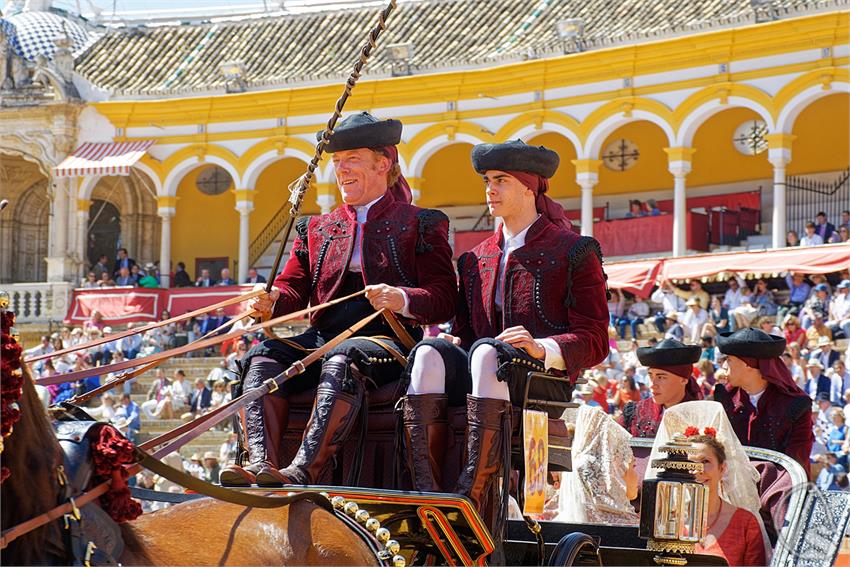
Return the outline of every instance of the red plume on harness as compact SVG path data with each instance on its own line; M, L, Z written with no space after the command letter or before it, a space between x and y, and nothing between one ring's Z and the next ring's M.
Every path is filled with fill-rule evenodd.
M107 480L111 480L109 491L100 498L101 505L114 521L120 523L133 520L143 513L139 503L131 498L128 482L129 473L123 465L135 462L136 458L133 443L123 437L113 426L105 424L97 430L96 437L92 438L91 444L93 463L93 486Z
M0 297L0 327L2 327L2 341L0 345L0 364L2 368L0 376L0 435L0 453L3 449L2 439L12 434L14 424L20 419L20 410L19 401L22 395L23 380L24 380L21 368L22 360L22 347L11 333L15 320L14 312L4 310L8 304L8 299ZM0 471L0 484L12 473L4 465Z

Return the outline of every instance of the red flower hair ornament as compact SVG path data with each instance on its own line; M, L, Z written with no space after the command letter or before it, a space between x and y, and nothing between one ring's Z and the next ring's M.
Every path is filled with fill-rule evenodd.
M696 436L700 435L700 431L698 427L690 426L685 429L684 433L685 437L689 437ZM716 438L717 432L715 428L711 427L705 427L702 434L712 437Z

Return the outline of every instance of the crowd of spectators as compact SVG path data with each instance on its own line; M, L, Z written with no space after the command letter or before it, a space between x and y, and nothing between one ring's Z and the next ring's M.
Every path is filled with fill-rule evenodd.
M221 364L206 375L187 380L186 371L178 367L169 378L161 368L155 369L155 378L140 403L133 401L133 388L136 378L125 381L84 405L93 417L113 424L134 442L142 428L143 420L164 419L192 420L222 405L231 399L231 386L238 373L237 364L251 346L258 343L262 337L249 333L242 337L229 341L220 348L191 353L196 356L222 355ZM38 345L25 351L25 356L33 357L99 341L91 347L32 363L32 368L37 377L48 377L105 366L154 354L199 338L212 331L226 332L218 328L229 320L221 309L212 316L203 316L184 322L173 323L144 332L101 342L115 333L95 310L82 326L73 328L66 326L50 335L42 336ZM110 373L106 372L82 379L48 386L36 386L44 407L76 398L112 381L123 372ZM170 313L162 311L161 320L170 319ZM229 427L225 422L220 428Z
M101 255L97 262L93 264L86 276L80 283L80 287L88 289L121 286L152 288L161 288L161 275L159 262L147 262L142 266L129 256L126 248L120 248L115 261L110 265L107 255ZM193 280L189 275L183 262L178 262L175 270L170 276L171 287L213 287L231 286L239 284L232 276L229 268L221 268L217 281L212 277L209 269L201 269L197 278ZM266 278L252 267L248 271L244 284L266 283Z
M786 242L787 246L815 246L823 244L842 243L850 242L850 210L844 210L841 214L841 219L840 223L837 227L833 224L829 222L825 212L819 212L816 216L815 221L810 221L806 223L801 237L799 232L793 230L788 232L786 238Z
M748 280L735 276L725 282L710 282L711 294L700 281L690 281L685 289L670 282L662 282L648 301L614 289L610 303L610 352L605 361L584 373L589 382L576 388L576 402L598 405L617 417L627 402L650 397L650 380L646 368L641 366L636 355L637 346L655 345L662 336L701 346L702 355L693 372L706 398L711 399L723 357L716 347L715 336L744 327L755 327L786 339L787 347L783 357L797 383L812 399L816 441L812 456L813 467L817 472L817 483L823 489L848 488L847 472L850 462L850 354L850 273L846 271L829 275L789 273L783 278ZM620 349L625 340L628 347Z
M637 199L629 200L629 211L626 213L625 218L636 218L648 216L658 216L662 214L654 199L650 199L645 202L643 202Z

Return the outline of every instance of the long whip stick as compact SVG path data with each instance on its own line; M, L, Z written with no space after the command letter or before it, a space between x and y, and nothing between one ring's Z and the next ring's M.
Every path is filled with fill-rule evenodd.
M273 284L278 272L293 225L299 214L303 198L312 179L315 171L333 132L339 118L352 90L361 76L362 71L377 45L377 39L387 27L386 22L390 15L396 7L396 0L390 0L384 9L380 12L378 22L369 33L367 42L361 49L358 61L354 65L353 69L347 80L342 94L336 102L333 114L328 121L315 148L315 153L307 168L306 173L299 178L297 187L292 191L290 199L292 205L287 222L283 230L283 236L274 261L270 276L267 281L265 289L267 293L271 292Z

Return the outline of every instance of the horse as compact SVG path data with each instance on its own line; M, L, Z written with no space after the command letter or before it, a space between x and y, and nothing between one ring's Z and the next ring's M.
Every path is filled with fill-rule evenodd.
M204 498L185 502L141 516L132 522L119 525L124 544L118 563L126 565L376 565L380 562L370 546L343 521L327 510L307 501L297 501L286 507L271 509L250 508ZM11 474L0 486L2 502L1 527L5 530L54 508L59 502L60 487L57 480L57 465L62 462L62 451L34 387L28 368L23 363L24 382L20 401L21 417L10 436L4 440L3 465L10 469ZM68 562L68 556L63 544L61 520L49 523L13 540L0 554L2 564L26 565Z

